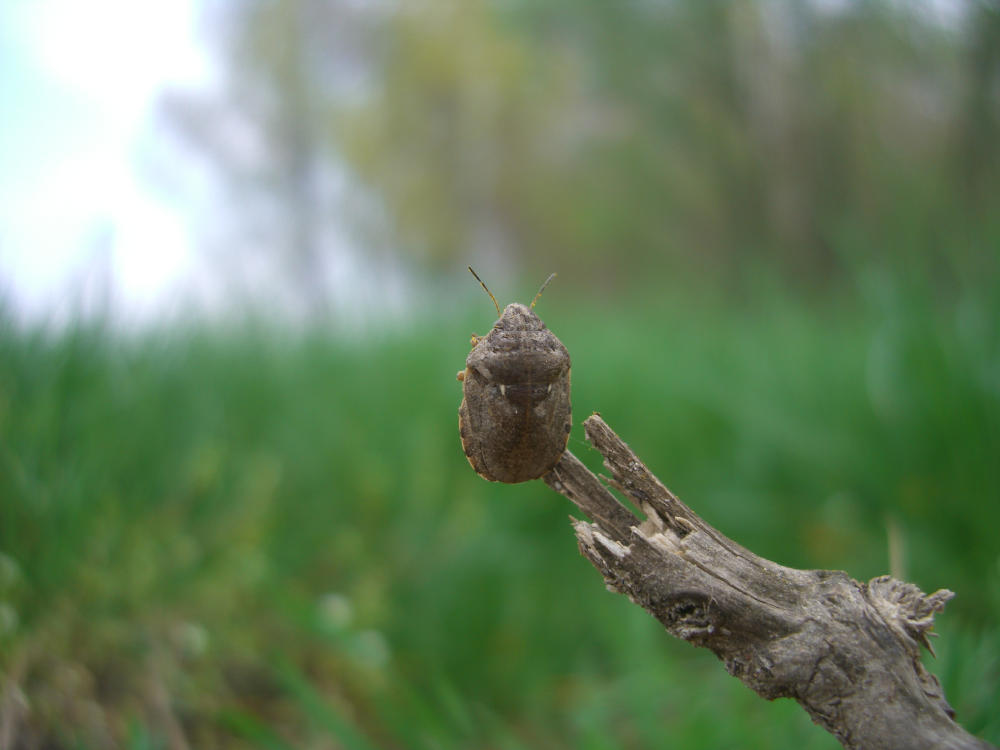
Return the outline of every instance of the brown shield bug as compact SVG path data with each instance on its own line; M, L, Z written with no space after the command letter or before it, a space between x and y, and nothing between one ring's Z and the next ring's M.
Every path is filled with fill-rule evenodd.
M472 273L493 300L500 318L487 336L472 338L473 348L457 378L463 382L463 398L459 411L459 429L464 452L475 471L488 480L515 483L536 479L550 471L565 451L571 426L570 381L570 357L566 348L533 311L535 303L555 274L547 278L530 306L511 302L502 312L493 295L470 267Z

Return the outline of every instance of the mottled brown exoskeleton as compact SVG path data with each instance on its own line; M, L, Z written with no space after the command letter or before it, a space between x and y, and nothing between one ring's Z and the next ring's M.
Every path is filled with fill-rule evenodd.
M488 335L472 338L473 348L457 378L463 382L463 398L459 411L459 428L464 452L475 471L488 480L515 483L536 479L550 471L565 451L571 426L570 381L570 357L567 349L531 309L555 273L548 278L530 306L512 302L501 312L495 299L470 266L471 271L493 300L500 317Z

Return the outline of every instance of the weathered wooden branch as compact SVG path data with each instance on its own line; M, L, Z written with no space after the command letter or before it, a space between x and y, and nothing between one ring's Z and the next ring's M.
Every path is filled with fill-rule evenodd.
M935 616L954 594L944 588L928 596L913 585L883 575L864 584L839 571L791 569L761 558L719 533L675 497L597 414L584 421L587 438L602 454L611 476L606 482L629 497L646 517L638 520L569 450L542 480L576 504L593 522L573 521L581 553L602 573L610 590L622 593L652 614L673 635L715 652L729 672L765 698L791 697L798 701L818 724L836 736L845 748L991 748L957 725L937 679L921 665L920 645L930 648L927 638Z

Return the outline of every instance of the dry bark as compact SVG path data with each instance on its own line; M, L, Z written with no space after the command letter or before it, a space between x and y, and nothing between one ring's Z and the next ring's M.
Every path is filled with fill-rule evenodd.
M603 455L610 485L628 496L646 517L638 520L569 450L542 480L576 504L592 522L573 521L581 553L603 574L609 589L624 594L653 615L673 635L715 652L729 672L766 699L789 697L799 701L816 723L836 736L845 748L991 748L959 726L937 680L920 662L920 645L931 649L927 639L935 615L954 594L945 588L927 596L915 586L884 575L862 584L840 571L790 569L757 556L714 529L678 500L649 470L597 414L584 421L587 438Z

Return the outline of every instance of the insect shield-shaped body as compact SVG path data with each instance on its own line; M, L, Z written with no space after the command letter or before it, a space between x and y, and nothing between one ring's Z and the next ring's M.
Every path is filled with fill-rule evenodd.
M464 452L475 471L488 480L513 483L539 478L553 468L565 451L571 426L570 381L570 357L567 349L532 310L534 302L529 307L516 302L506 306L490 333L484 337L473 337L474 346L457 378L463 382L463 399L459 411L459 428Z

